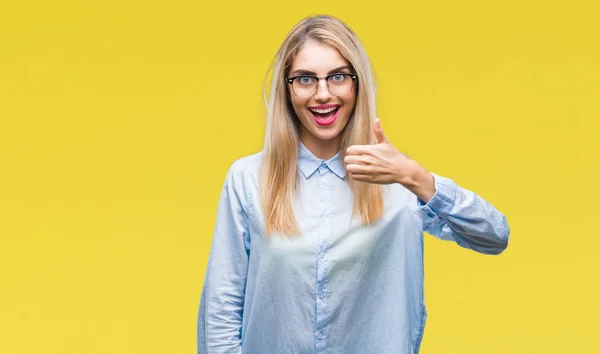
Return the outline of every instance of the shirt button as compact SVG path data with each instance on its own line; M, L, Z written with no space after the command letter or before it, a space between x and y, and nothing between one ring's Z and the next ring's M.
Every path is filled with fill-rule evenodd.
M319 297L322 299L324 299L326 295L324 292L320 292L322 293L319 293Z
M318 339L322 339L324 338L324 334L320 332L318 332L316 336L317 336Z
M321 251L320 254L320 258L323 259L325 258L326 253L325 251Z

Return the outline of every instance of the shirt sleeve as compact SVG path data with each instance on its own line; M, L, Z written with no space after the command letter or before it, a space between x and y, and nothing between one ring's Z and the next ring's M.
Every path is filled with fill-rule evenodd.
M425 231L440 239L454 241L461 246L480 253L496 255L505 250L508 244L510 229L505 216L501 213L488 202L473 192L460 187L452 180L432 173L435 181L436 192L430 201L426 203L417 198L418 204L422 214Z
M235 164L229 169L222 189L218 206L216 223L201 298L198 319L198 354L211 353L242 353L241 336L243 307L250 249L249 244L248 217L243 189L243 184L241 170L236 173Z

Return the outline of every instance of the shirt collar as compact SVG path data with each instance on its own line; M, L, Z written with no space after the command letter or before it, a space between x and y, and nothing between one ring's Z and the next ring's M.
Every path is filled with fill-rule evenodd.
M339 152L328 160L323 160L318 158L300 141L298 163L298 167L304 176L305 178L309 178L319 167L322 164L326 165L331 171L339 177L343 179L345 176L345 171L339 156L341 156Z

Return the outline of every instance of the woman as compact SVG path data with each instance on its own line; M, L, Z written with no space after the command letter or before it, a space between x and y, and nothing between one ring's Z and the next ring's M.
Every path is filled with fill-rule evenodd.
M507 247L509 228L504 215L476 194L458 186L451 180L430 172L398 151L386 138L376 117L375 95L368 57L353 31L337 19L327 16L305 18L293 28L278 51L274 65L268 108L266 137L263 151L237 160L229 169L220 199L216 226L200 304L198 323L198 353L418 353L426 318L423 289L423 231L481 253L498 255Z

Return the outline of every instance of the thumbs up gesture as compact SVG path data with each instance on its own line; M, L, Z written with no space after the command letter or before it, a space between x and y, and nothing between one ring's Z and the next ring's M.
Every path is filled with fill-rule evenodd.
M346 151L344 159L347 171L350 177L357 181L380 184L400 183L416 195L422 200L426 202L432 198L435 192L434 180L433 175L413 160L408 158L403 154L392 144L389 142L382 129L378 118L374 123L374 131L377 141L375 145L354 145L349 147Z

